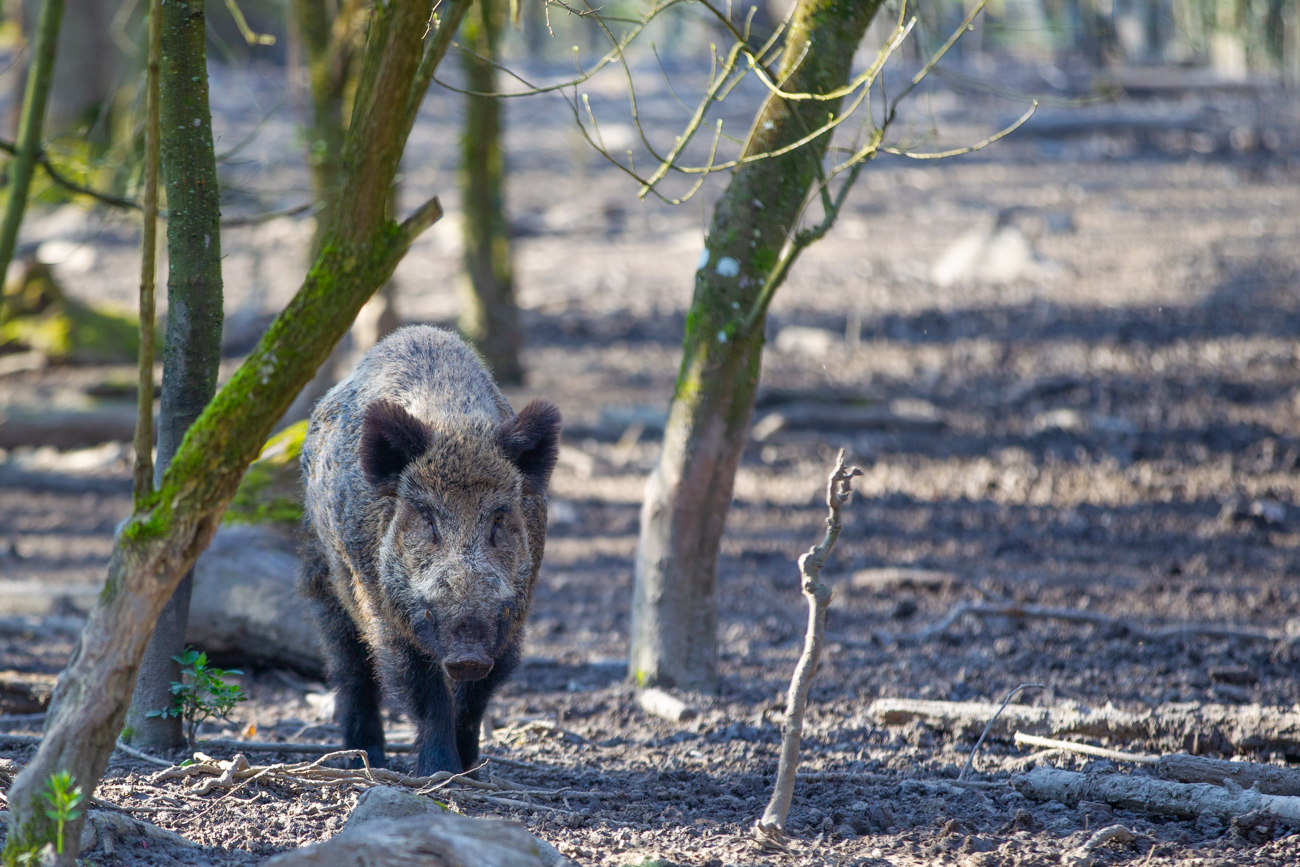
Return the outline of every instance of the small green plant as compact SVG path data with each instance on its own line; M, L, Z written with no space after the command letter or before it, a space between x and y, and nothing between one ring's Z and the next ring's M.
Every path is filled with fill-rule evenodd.
M57 854L62 855L64 851L64 837L65 823L81 816L81 811L76 809L84 800L83 792L70 773L65 770L51 775L42 796L49 806L45 810L45 815L57 823L55 846Z
M226 683L224 677L243 674L237 670L225 670L210 666L205 653L187 647L185 653L171 657L182 666L182 682L172 682L170 689L175 701L170 708L147 712L147 717L184 718L187 741L192 750L196 745L196 733L199 724L208 719L225 719L237 704L247 698L239 685Z

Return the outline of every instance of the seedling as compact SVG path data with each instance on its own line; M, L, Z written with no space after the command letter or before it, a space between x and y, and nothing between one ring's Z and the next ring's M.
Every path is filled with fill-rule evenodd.
M184 718L187 741L192 750L196 745L196 734L199 724L205 720L226 718L238 703L247 699L239 685L226 683L224 677L243 674L237 670L224 670L209 665L205 653L188 648L184 653L171 658L182 666L182 682L172 682L170 689L174 699L171 708L147 712L147 717Z
M64 851L64 837L65 823L80 817L81 811L76 808L85 800L81 787L75 784L72 775L65 770L51 775L42 796L49 805L45 810L45 815L57 823L56 842L56 852L61 856Z

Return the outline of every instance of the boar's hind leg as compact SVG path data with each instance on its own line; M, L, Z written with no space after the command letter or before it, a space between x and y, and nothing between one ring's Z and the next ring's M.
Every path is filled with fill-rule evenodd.
M327 658L327 675L329 683L336 691L336 719L342 724L345 749L364 749L371 767L387 767L380 709L381 693L372 659L353 622L333 597L318 601L318 622L322 629ZM352 767L362 767L358 758L352 762Z
M397 684L406 700L406 705L417 726L417 775L426 776L442 771L460 773L463 769L456 748L454 733L454 708L452 695L445 681L441 667L415 648L405 647L393 654L399 670L385 672L386 678Z
M518 648L513 648L504 658L498 659L489 675L479 681L458 683L456 691L456 746L464 769L469 770L479 764L479 755L481 723L492 695L500 684L511 674L518 664Z

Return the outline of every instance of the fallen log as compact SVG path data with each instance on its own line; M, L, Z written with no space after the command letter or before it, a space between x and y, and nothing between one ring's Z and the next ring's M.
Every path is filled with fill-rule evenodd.
M0 448L10 449L25 445L40 446L48 445L60 450L89 447L110 441L130 442L133 438L137 411L133 404L122 403L89 410L53 410L46 408L10 406L0 412Z
M1034 736L1016 732L1015 743L1049 748L1051 752L1070 752L1119 761L1151 766L1161 778L1180 782L1222 784L1227 779L1244 788L1256 786L1265 794L1300 796L1300 770L1276 765L1239 761L1230 761L1180 753L1158 756L1126 753L1078 743Z
M1271 795L1300 796L1300 770L1268 764L1230 761L1182 754L1160 756L1154 767L1161 778L1187 783L1207 783L1223 785L1226 779L1243 788L1250 788L1257 785L1260 792Z
M1151 626L1093 611L1011 603L978 603L966 602L958 605L936 623L919 631L916 636L918 640L928 640L940 636L964 617L998 617L1021 620L1030 619L1044 619L1109 628L1137 639L1150 641L1171 640L1193 636L1268 642L1288 641L1296 639L1283 630L1274 630L1215 623L1179 623L1160 626Z
M1116 807L1146 814L1190 819L1207 815L1230 821L1254 813L1263 814L1291 827L1300 827L1300 797L1270 795L1235 785L1217 786L1199 783L1186 784L1154 778L1115 773L1089 774L1040 767L1012 779L1012 785L1026 798L1041 801L1057 801L1073 808L1083 801L1097 801Z
M1042 707L1008 704L990 730L989 737L1010 738L1015 731L1048 737L1069 735L1118 741L1139 741L1194 753L1212 750L1228 754L1270 750L1300 755L1300 715L1288 708L1253 705L1209 705L1189 704L1167 704L1142 712L1124 711L1109 705L1100 709L1081 706ZM917 720L961 737L977 735L998 710L998 704L987 702L956 702L886 698L873 701L867 712L885 726L902 726Z

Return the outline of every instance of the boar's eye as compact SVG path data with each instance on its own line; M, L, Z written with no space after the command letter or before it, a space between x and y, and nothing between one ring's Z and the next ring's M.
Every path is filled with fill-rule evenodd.
M430 541L432 544L437 545L441 543L441 537L436 519L431 516L427 516L426 519L428 524Z
M504 514L498 512L494 517L488 540L490 545L494 547L498 546L504 537L506 531L504 527Z

